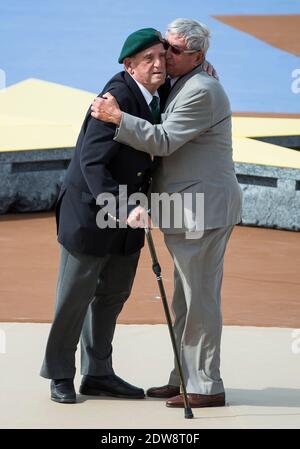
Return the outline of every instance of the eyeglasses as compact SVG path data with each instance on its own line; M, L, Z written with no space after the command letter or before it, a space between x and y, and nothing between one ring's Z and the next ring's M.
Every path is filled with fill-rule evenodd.
M163 44L164 45L164 49L167 50L169 49L169 47L173 54L177 55L184 54L190 54L195 53L201 50L188 50L177 47L172 45L167 41L165 40Z

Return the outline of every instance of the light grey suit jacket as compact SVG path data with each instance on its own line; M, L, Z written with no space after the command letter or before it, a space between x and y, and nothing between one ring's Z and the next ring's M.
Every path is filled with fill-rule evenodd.
M160 125L153 125L142 119L123 113L122 120L116 134L115 139L136 149L157 156L162 156L159 166L154 175L152 187L153 192L182 193L204 193L204 229L211 229L232 225L241 221L241 191L236 178L232 156L231 119L231 113L229 101L220 83L198 67L177 81L168 98ZM164 232L174 232L193 231L197 225L193 222L196 210L192 210L192 221L187 224L179 231L172 228ZM194 202L192 208L196 207Z

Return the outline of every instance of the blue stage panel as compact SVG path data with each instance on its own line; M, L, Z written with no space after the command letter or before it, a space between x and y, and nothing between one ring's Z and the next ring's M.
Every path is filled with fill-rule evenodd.
M132 31L142 27L153 26L163 31L167 23L177 17L191 17L204 22L211 28L213 39L208 58L216 67L221 76L222 81L230 97L233 111L275 112L300 113L300 95L291 93L292 71L296 68L300 68L299 58L288 53L277 49L247 34L234 29L213 19L212 15L267 14L300 14L300 2L291 0L249 0L241 1L211 0L205 3L194 0L184 3L178 0L161 2L156 0L150 2L134 0L123 1L119 0L110 1L90 0L82 2L52 0L51 2L41 2L37 0L11 0L0 5L0 69L5 71L8 85L33 77L91 91L98 92L112 75L122 68L116 61L125 38Z

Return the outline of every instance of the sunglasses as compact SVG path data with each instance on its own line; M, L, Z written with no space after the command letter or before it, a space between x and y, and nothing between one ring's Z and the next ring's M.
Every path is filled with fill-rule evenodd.
M198 50L188 50L177 47L172 45L167 41L165 40L163 44L165 50L168 50L170 47L171 52L176 55L185 54L190 54L200 51Z

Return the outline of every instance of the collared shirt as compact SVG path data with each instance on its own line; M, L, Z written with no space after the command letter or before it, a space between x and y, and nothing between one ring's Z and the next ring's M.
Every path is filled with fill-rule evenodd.
M170 83L172 89L174 85L180 77L178 75L177 77L171 78L170 79Z
M152 95L142 84L132 77L140 89L144 97L147 104L148 104L150 111L150 104L153 98L153 96L156 96L159 98L158 92L157 91Z

